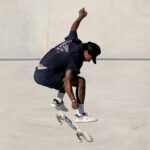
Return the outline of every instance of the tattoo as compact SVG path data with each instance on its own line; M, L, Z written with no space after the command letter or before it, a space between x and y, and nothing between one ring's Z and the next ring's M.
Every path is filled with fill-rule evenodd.
M85 96L85 90L86 84L85 86L85 81L82 77L79 82L77 94L78 94L78 98L79 98L81 104L85 103L84 102Z
M85 79L81 77L74 77L74 72L71 70L67 70L65 75L64 82L64 88L66 92L71 100L74 99L75 99L75 97L73 91L72 86L75 86L76 88L76 97L78 101L78 103L84 104L85 94L86 85L85 83Z
M65 91L66 91L68 95L71 100L74 99L75 99L75 98L72 87L71 82L73 80L74 74L72 70L67 70L65 76L64 81L64 85Z

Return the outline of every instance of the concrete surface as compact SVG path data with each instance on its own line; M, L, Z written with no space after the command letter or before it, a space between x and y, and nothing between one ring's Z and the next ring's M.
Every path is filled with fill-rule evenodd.
M150 57L149 49L150 49L149 38L150 40L150 32L149 28L150 24L150 0L128 0L124 1L116 0L80 0L76 1L72 0L26 0L12 0L14 1L6 0L0 0L0 17L1 21L0 28L0 58L41 58L44 53L51 48L63 40L65 36L67 36L70 30L71 25L78 15L78 10L84 6L88 12L88 16L84 19L79 28L78 32L79 36L83 42L92 41L96 42L102 46L103 52L102 57L106 58L107 57L112 58L116 57L145 58Z
M87 80L87 88L85 110L89 115L99 118L98 122L86 124L79 124L80 127L91 133L94 139L94 143L88 143L84 141L82 143L78 143L75 136L69 127L65 125L61 127L57 125L57 121L54 117L54 111L50 105L51 100L56 96L56 91L48 88L37 85L34 81L33 78L34 67L38 64L38 61L14 61L10 62L1 62L0 65L1 70L0 81L0 98L1 96L0 105L0 149L3 150L56 150L60 149L63 150L89 150L93 149L98 150L102 149L105 150L150 150L150 135L149 137L150 129L150 95L149 91L150 87L150 82L149 78L150 74L149 70L150 66L150 61L98 61L98 65L94 65L91 63L85 63L82 72L82 76L85 76ZM76 112L71 109L69 100L67 96L65 96L65 102L70 111L68 115L71 119Z
M25 0L27 1L21 0L12 0L14 1L6 0L0 0L0 21L1 19L0 28L0 58L39 58L47 50L48 36L48 31L49 11L49 0Z

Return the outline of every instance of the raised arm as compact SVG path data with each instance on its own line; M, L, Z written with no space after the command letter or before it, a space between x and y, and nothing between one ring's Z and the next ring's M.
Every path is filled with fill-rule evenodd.
M79 10L79 16L78 17L72 25L71 30L77 30L79 26L79 25L83 18L87 16L87 13L84 8L83 8Z

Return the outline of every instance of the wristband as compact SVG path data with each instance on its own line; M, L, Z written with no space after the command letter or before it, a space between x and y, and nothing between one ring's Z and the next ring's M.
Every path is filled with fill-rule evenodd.
M72 101L72 103L77 102L77 101L78 100L74 99L70 101Z

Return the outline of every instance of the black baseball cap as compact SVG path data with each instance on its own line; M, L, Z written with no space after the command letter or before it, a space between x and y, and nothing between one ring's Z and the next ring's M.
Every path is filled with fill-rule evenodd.
M92 59L94 63L95 65L96 63L96 58L100 53L101 55L101 50L99 46L95 43L91 42L87 42L89 43L83 43L85 44L88 51L91 56L92 54Z

